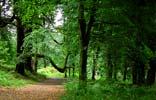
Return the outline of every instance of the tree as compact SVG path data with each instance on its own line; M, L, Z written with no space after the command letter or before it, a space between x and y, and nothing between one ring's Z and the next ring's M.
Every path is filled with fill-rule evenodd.
M33 2L28 0L29 1L22 1L18 0L14 2L14 10L16 14L17 28L17 55L19 58L22 53L26 52L30 52L31 48L32 48L32 44L30 42L28 46L26 47L22 47L24 40L25 36L32 32L35 29L39 28L41 26L45 25L44 23L48 20L49 22L49 19L46 19L46 15L49 14L51 14L51 11L49 10L53 10L52 7L45 9L45 5L48 6L47 2L46 1L42 1L38 2L34 1ZM24 70L25 68L29 70L30 72L34 72L34 71L32 67L31 60L32 62L32 57L30 56L25 59L21 59L24 60L21 62L19 61L16 66L16 71L21 74L23 75L24 74ZM48 12L45 15L45 13L47 10ZM42 3L43 5L41 9L41 7ZM23 52L23 49L25 49L25 51ZM43 25L42 23L43 21ZM42 17L44 18L41 18Z
M96 8L95 3L96 5L96 0L94 1L92 1L91 8L88 10L90 10L89 15L89 19L87 24L87 20L85 18L85 4L83 3L86 3L82 0L79 0L79 4L78 19L80 34L80 69L79 76L80 86L83 85L81 86L86 86L87 74L87 54L88 46L90 39L90 34L93 26L94 20L94 16Z
M143 48L142 44L144 44L149 47L152 51L153 52L155 52L155 48L154 43L155 43L152 38L153 38L156 36L154 35L156 31L153 30L156 23L154 22L153 22L155 15L154 13L155 5L156 4L155 1L151 0L150 1L140 0L135 1L137 2L131 1L130 6L133 6L134 8L133 12L134 11L131 15L127 13L128 15L128 17L135 26L137 30L136 35L136 45L140 47L141 48ZM142 80L145 80L145 72L144 65L145 61L143 60L142 59L142 52L140 52L139 56L140 54L141 59L137 59L137 60L136 64L140 64L138 65L139 67L138 71L139 77L140 75L139 79L140 83L139 81L138 84L144 84L145 81ZM155 66L154 59L156 58L152 57L149 60L150 69L149 69L147 77L147 83L149 84L153 84L155 79L155 70L153 66ZM130 11L133 9L126 9ZM136 67L136 71L137 69L138 67ZM142 51L141 49L140 51Z
M146 83L150 85L155 82L155 69L156 63L155 52L156 48L155 43L156 33L155 29L156 24L155 19L155 0L135 0L137 1L129 0L117 0L119 1L111 0L70 0L72 1L64 0L52 0L54 1L46 0L33 0L22 0L9 1L8 3L4 0L0 5L1 6L0 13L1 13L0 20L1 21L0 26L7 29L9 23L13 23L17 29L17 55L20 61L16 66L16 71L19 73L24 75L24 70L27 69L32 72L35 70L37 73L37 64L38 58L48 59L52 66L60 72L65 72L67 68L74 68L70 66L74 66L79 65L79 83L80 87L85 87L87 82L87 75L89 71L87 68L90 68L92 71L92 79L95 79L95 73L96 65L102 65L99 69L103 69L99 74L103 74L106 70L107 72L108 79L117 79L122 76L125 81L128 74L132 78L133 84L142 85ZM58 26L55 25L55 16L58 9L59 9L63 16L61 19L62 25ZM33 69L31 65L31 57L35 57L35 68ZM5 12L11 10L13 7L13 14L5 16ZM145 65L149 66L149 69L146 69ZM7 37L7 32L6 34L1 34ZM65 59L63 64L61 59ZM93 54L95 57L88 56ZM68 61L69 63L67 65L67 58L69 58ZM6 4L9 6L5 8ZM94 64L90 64L91 61ZM96 56L99 54L101 56ZM90 67L90 65L94 65ZM105 78L104 76L101 77Z
M60 55L59 56L61 56L62 49L60 52L56 52L59 50L55 47L58 47L58 43L57 45L54 45L54 40L55 40L53 36L56 33L52 33L49 29L41 28L36 30L35 30L31 32L28 36L25 37L25 41L24 42L23 47L25 47L29 46L29 43L32 43L32 47L28 53L26 48L25 50L24 48L24 51L20 58L24 58L32 56L35 57L39 58L43 58L49 60L52 66L57 70L62 73L64 73L67 67L67 63L68 57L70 53L70 51L69 53L67 50L66 55L64 62L63 67L59 67L51 58L50 56L53 56L53 59L55 54L49 54L52 52L57 54L59 53ZM51 45L52 43L53 45ZM26 53L25 51L26 49ZM37 49L37 53L36 51ZM58 54L57 57L58 58Z

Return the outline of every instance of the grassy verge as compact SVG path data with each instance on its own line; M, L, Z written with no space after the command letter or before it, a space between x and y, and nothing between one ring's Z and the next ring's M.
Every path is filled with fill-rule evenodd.
M5 87L19 87L24 86L28 84L32 84L42 80L45 79L45 76L40 74L34 75L28 72L26 72L26 75L28 76L23 76L19 74L14 71L16 69L12 66L4 65L5 66L0 66L0 86Z
M15 69L15 67L13 66L3 65L5 66L0 66L0 86L3 87L12 87L12 88L24 86L29 84L33 84L35 83L43 80L50 77L63 77L64 74L60 74L60 73L53 69L52 68L52 67L43 68L38 70L38 74L31 74L30 72L26 71L26 76L23 76L19 74L14 71Z
M88 83L88 85L87 90L79 90L78 86L78 82L74 81L75 82L70 82L65 84L66 90L66 95L61 98L61 100L156 100L156 85L152 86L153 87L148 87L144 86L140 87L133 86L126 84L122 84L118 82L104 81L100 81L92 82Z

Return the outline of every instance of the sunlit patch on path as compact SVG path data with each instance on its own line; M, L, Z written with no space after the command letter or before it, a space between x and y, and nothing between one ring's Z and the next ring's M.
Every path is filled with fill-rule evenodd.
M62 85L62 83L66 82L68 80L64 78L50 78L46 80L37 84L31 85L26 86L21 88L16 89L12 89L0 88L0 100L59 100L60 95L63 95L64 93L64 89Z

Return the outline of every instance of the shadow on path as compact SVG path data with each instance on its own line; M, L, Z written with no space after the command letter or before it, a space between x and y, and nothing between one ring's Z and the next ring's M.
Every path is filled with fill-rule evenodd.
M70 81L70 79L64 78L48 78L48 79L38 84L43 85L63 85L63 83Z

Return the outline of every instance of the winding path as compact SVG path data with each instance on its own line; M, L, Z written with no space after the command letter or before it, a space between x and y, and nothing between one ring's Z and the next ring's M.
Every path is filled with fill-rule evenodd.
M26 86L21 88L13 89L0 88L0 100L59 100L59 97L64 94L64 89L62 85L62 83L66 82L68 80L64 78L50 78L46 80L37 84L31 85Z

